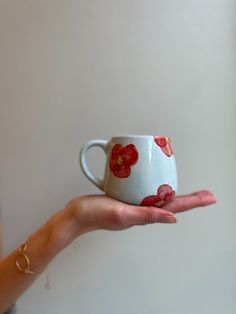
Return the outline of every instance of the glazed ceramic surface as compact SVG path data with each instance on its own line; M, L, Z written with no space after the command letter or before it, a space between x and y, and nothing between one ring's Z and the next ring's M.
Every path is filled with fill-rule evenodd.
M177 179L175 159L169 138L165 136L128 135L124 136L113 137L110 141L102 140L92 140L86 143L82 148L80 154L80 164L83 172L91 182L92 182L109 196L118 200L131 204L147 206L156 206L161 207L173 199L177 190ZM93 146L99 146L104 150L107 156L104 178L102 180L93 176L88 167L87 160L87 151Z

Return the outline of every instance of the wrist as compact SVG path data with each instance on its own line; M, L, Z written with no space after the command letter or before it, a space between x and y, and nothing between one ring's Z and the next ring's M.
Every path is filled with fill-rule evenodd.
M49 249L54 256L67 246L79 236L88 231L83 224L78 221L75 217L72 208L65 207L52 217L49 222L51 231L50 236L48 242Z
M44 225L34 233L27 238L26 242L28 247L27 252L31 258L31 267L33 271L37 272L41 272L50 261L62 250L67 246L76 238L80 235L86 232L86 228L79 224L77 220L73 215L73 211L67 208L64 208L57 213Z

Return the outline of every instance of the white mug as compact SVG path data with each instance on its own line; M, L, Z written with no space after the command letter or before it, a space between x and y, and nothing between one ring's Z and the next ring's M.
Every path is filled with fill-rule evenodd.
M128 135L126 136L118 136L114 137L109 141L98 139L87 142L82 148L80 154L80 161L81 169L87 178L107 195L113 198L126 203L145 206L154 206L161 207L173 199L177 190L177 178L175 158L171 146L169 137L163 136L139 135ZM89 169L87 162L87 151L94 146L101 147L107 155L105 171L104 179L99 179L94 176Z

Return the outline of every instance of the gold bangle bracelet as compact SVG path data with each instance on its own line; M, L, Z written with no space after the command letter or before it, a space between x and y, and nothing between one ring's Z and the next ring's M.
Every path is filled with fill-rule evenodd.
M26 254L27 248L27 244L26 243L22 245L21 245L19 249L18 248L18 253L16 259L16 266L20 273L21 272L27 274L39 274L39 273L31 271L30 268L30 261L27 255Z

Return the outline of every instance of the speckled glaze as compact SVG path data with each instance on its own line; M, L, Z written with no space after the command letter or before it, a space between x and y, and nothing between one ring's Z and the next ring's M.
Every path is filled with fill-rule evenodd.
M175 158L170 143L170 138L163 136L139 135L129 135L125 136L119 136L113 137L110 141L102 140L92 140L86 143L82 148L80 154L80 161L81 169L88 179L109 196L116 199L130 204L141 205L151 205L160 207L171 200L177 191L177 178ZM107 156L104 178L101 180L93 176L88 167L87 160L87 151L94 146L101 147L105 152Z

